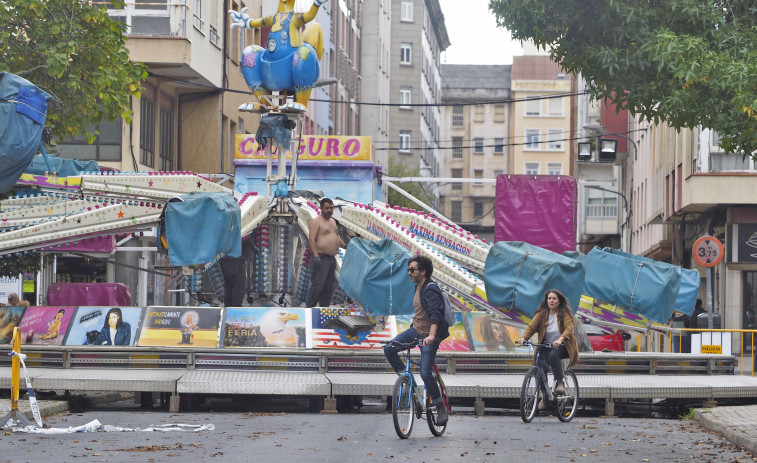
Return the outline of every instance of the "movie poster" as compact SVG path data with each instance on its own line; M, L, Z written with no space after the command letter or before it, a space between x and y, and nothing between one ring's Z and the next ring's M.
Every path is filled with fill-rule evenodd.
M24 312L24 307L14 307L0 306L0 344L10 344L12 341L14 328L18 326Z
M310 341L309 328L309 309L301 308L227 308L224 321L223 338L223 347L295 347L310 348Z
M212 307L161 307L155 306L146 308L139 340L138 346L172 346L217 347L220 325L221 309Z
M28 307L24 313L19 325L22 343L27 344L58 345L62 345L67 331L75 311L75 307Z
M312 308L313 348L346 348L359 349L382 348L382 343L392 339L396 334L395 316L366 317L355 310L344 308Z
M475 312L466 314L467 322L470 335L471 347L473 351L515 351L516 347L514 341L520 338L522 330L505 324L501 320L496 318L485 312Z
M79 306L71 320L69 332L64 341L64 345L92 345L101 346L105 345L126 346L134 346L142 312L142 307Z
M449 329L450 336L443 341L440 345L438 351L452 351L465 352L470 351L469 344L462 316L464 315L456 311L455 316L456 321ZM412 315L403 315L401 316L397 316L397 332L400 333L409 328L413 317Z

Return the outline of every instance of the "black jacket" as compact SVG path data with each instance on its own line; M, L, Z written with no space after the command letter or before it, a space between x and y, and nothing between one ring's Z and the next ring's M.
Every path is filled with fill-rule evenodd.
M423 308L428 314L431 324L437 324L437 329L436 338L437 342L441 342L449 336L449 328L446 323L443 313L444 309L444 303L442 297L441 290L438 285L428 286L432 279L426 279L421 290L421 294L420 301Z

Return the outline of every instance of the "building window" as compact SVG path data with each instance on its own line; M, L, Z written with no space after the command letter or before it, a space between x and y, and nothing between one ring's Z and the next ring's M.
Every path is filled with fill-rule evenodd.
M410 109L409 105L411 104L412 92L412 87L402 87L400 90L400 97L401 109Z
M411 131L400 131L400 141L399 152L410 152L411 138Z
M174 123L173 98L161 92L160 117L160 132L159 136L160 140L159 145L160 171L170 171L174 170Z
M497 123L504 123L505 121L505 105L503 104L498 104L494 105L494 122Z
M613 218L618 216L618 208L617 204L618 198L614 193L602 191L604 190L587 189L588 197L587 201L586 218Z
M525 165L525 174L528 175L539 175L540 164L537 162L526 162Z
M550 175L562 175L562 163L548 163L547 166L547 174Z
M525 145L524 150L538 150L540 146L540 129L526 129L525 134Z
M561 151L564 149L563 138L563 134L562 130L548 129L547 132L547 149L552 150L557 150Z
M194 0L195 9L194 7L193 24L194 28L202 32L203 21L202 20L202 0Z
M504 154L504 138L495 138L494 141L494 154Z
M548 111L548 115L554 117L561 117L564 115L563 104L563 98L552 98L547 100Z
M474 172L474 179L483 179L483 170L477 169L475 169ZM473 185L478 186L482 186L483 184L483 182L474 182Z
M144 82L141 96L140 109L140 162L147 167L154 168L155 146L155 132L156 128L155 103L156 94L155 87L145 83Z
M496 169L492 171L495 179L499 176L504 174L504 170L500 169Z
M119 118L112 122L104 120L98 125L93 127L99 133L92 144L87 143L86 139L80 136L76 136L69 140L63 140L58 142L59 150L59 157L64 158L83 160L110 161L121 162L121 144L122 120Z
M483 123L485 120L485 106L480 104L476 104L475 107L474 118L474 122L479 123Z
M453 149L452 154L452 158L457 159L461 159L463 156L463 137L452 137L452 145Z
M477 202L479 201L475 202L474 201L474 205L473 212L474 220L479 219L483 216L483 210L484 206L483 202Z
M540 109L541 101L538 96L527 97L529 98L525 102L525 116L540 116Z
M454 106L452 110L452 127L463 127L464 123L464 106Z
M474 139L474 153L479 154L483 154L484 152L484 139L479 137L475 138Z
M404 65L410 65L412 61L411 62L412 50L412 45L409 43L401 43L401 50L400 63Z
M451 201L451 218L453 222L462 222L462 201Z
M463 169L458 168L455 168L451 169L451 177L454 178L462 178L463 174ZM454 190L458 191L463 189L462 187L462 183L458 182L453 182L455 183L452 183L451 189Z
M413 0L402 0L401 7L401 21L412 22L413 20Z

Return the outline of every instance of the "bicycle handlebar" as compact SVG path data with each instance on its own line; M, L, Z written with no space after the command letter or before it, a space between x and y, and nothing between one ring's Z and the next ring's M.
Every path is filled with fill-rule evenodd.
M553 348L553 343L534 343L528 340L527 340L521 345L526 346L541 348Z

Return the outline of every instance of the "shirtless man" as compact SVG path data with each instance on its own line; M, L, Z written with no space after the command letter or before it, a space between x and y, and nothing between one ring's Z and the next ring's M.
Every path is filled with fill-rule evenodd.
M340 247L345 248L345 244L339 236L336 222L332 217L334 210L333 200L324 197L320 202L321 214L311 222L309 228L309 244L311 251L311 283L306 302L307 307L328 307L336 285L334 275L336 262L335 257Z

